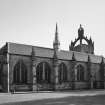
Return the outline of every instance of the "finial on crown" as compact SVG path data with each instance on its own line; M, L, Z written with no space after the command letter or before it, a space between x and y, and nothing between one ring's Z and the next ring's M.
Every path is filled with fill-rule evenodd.
M82 39L84 35L84 30L81 24L80 23L80 28L78 30L78 37L80 37Z

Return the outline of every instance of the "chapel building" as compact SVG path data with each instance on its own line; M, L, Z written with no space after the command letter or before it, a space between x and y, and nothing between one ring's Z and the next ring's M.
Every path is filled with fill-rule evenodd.
M78 30L78 36L73 42L72 40L68 51L61 50L59 49L60 45L60 42L58 36L58 28L56 23L56 25L55 38L53 44L53 48L49 48L34 46L22 44L7 42L0 50L0 91L2 92L23 91L46 91L50 90L52 91L61 90L65 90L86 89L104 89L105 87L105 79L104 81L105 75L105 58L101 56L98 56L94 54L94 43L91 38L89 40L84 34L84 30L81 24ZM83 40L86 41L86 44L83 43ZM79 42L79 44L76 43Z

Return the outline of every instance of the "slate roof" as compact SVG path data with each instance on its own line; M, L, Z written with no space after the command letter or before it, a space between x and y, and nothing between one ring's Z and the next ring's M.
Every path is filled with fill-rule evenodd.
M80 61L87 62L88 58L88 54L90 57L90 59L92 63L100 63L102 60L102 56L99 56L91 54L84 53L80 52L73 51L68 51L60 50L58 54L58 58L61 59L68 60L72 60L72 56L73 52L74 52L75 57L76 61ZM32 45L28 45L15 43L8 42L9 48L9 53L12 54L16 54L25 55L28 56L26 55L30 56L32 51ZM53 58L54 51L52 50L54 49L49 48L34 46L33 45L35 52L36 56L40 57L44 57ZM105 58L104 61L105 63Z

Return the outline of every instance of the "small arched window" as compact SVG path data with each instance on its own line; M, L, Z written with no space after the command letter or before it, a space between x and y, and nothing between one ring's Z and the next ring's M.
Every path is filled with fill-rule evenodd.
M67 81L67 68L65 64L63 63L62 62L59 66L59 74L58 72L59 76L58 74L59 82L63 82Z
M41 82L50 83L51 74L51 70L49 64L46 62L43 62L39 63L36 69L37 83L43 83Z
M18 61L15 65L13 75L14 79L14 83L17 84L26 84L27 82L27 68L23 61L22 60Z

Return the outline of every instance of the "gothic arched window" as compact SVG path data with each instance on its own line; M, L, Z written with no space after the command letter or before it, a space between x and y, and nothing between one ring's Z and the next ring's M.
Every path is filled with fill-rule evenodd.
M0 67L0 86L2 83L2 79L3 73L2 75L3 68L3 64L1 62Z
M80 81L84 81L84 67L82 65L78 65L77 68L77 80Z
M17 84L26 84L27 82L27 70L26 66L22 60L18 61L15 65L13 75L14 79L14 83Z
M59 74L58 72L59 76L58 74L59 82L63 82L67 81L67 68L65 64L63 63L62 62L59 66Z
M51 76L50 78L51 74L51 70L49 64L46 62L43 62L39 63L36 70L37 82L38 83L43 83L41 82L50 83L50 80Z

